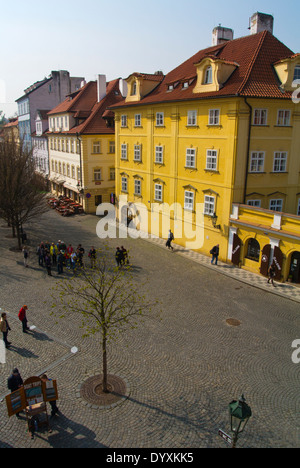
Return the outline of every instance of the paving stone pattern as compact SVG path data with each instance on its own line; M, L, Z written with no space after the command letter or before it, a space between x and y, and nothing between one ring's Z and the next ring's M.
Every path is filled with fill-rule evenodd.
M84 339L78 318L70 316L59 320L49 313L55 300L57 282L66 281L71 274L68 270L59 276L55 270L51 278L39 264L34 250L41 240L70 242L75 246L82 243L86 251L85 257L88 266L87 252L93 244L97 249L105 243L96 236L97 217L89 215L80 215L70 218L63 218L50 209L41 219L26 226L31 252L28 269L23 266L22 254L8 249L16 243L10 236L10 231L1 220L0 308L7 312L11 328L9 338L13 345L6 353L6 364L0 364L0 395L2 400L7 393L6 382L13 367L18 367L23 378L46 372L58 382L60 415L51 420L52 433L40 432L32 442L27 432L25 419L8 418L4 400L0 405L0 447L31 448L65 447L90 448L201 448L226 447L226 443L218 436L218 428L229 433L228 404L243 393L254 414L238 443L238 447L300 447L299 416L299 396L300 366L292 362L292 342L300 337L300 322L299 289L292 285L267 285L266 279L225 264L211 265L210 258L188 251L174 244L174 252L168 251L163 239L111 239L104 241L109 249L107 255L114 255L115 247L122 244L129 249L134 277L147 297L160 300L160 319L155 313L141 322L137 329L129 329L109 348L108 359L109 373L123 378L127 383L127 398L117 405L105 408L90 404L82 398L79 389L86 380L101 373L101 357L99 335ZM27 304L29 325L36 328L24 335L17 317L18 311L23 304Z

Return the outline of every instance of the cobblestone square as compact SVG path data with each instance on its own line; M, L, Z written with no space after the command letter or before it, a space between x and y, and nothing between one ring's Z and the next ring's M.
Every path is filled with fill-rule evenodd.
M137 448L202 448L225 447L226 443L218 435L219 428L229 433L228 404L243 394L254 413L237 445L241 447L300 447L299 414L299 394L300 366L292 362L292 342L300 337L300 306L298 288L288 289L283 285L277 285L276 291L268 287L265 279L225 265L211 267L210 259L176 248L170 253L161 240L110 239L104 242L96 237L97 216L86 215L64 218L50 209L41 219L26 227L31 252L28 269L24 267L21 253L9 250L16 243L10 236L10 230L1 222L0 308L7 312L11 329L9 338L13 345L7 352L5 364L1 364L0 391L2 400L0 407L0 447L46 448L50 447ZM135 279L148 297L158 299L161 307L160 321L155 315L143 321L137 329L126 331L115 344L110 344L108 358L109 373L122 377L127 381L128 398L112 408L94 407L82 399L78 390L85 380L101 372L101 355L99 335L84 339L80 323L71 317L59 320L50 314L57 281L65 281L71 273L66 270L60 277L54 269L52 278L39 266L35 250L40 241L58 242L58 239L77 247L80 242L85 248L85 260L92 244L97 248L106 244L109 248L108 255L114 256L115 247L123 244L129 251ZM58 383L60 415L51 420L52 434L38 433L33 442L26 431L26 419L8 418L4 397L8 393L6 381L13 367L18 367L23 379L45 372ZM29 326L35 327L28 335L23 334L17 315L22 304L27 304Z

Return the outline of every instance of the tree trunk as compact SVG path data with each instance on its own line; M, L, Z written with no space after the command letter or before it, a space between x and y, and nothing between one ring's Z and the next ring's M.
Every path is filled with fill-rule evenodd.
M103 375L102 384L104 394L109 392L107 384L107 352L106 347L107 343L106 332L103 333L105 333L103 337L102 346L103 367Z

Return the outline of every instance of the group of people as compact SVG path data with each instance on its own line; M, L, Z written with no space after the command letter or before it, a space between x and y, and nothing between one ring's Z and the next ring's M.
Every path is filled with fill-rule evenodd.
M121 248L119 247L116 248L115 256L116 262L118 267L127 264L129 264L129 259L127 250L123 247L125 246L121 246Z
M39 265L46 268L49 276L52 276L52 267L56 268L58 274L62 274L64 267L74 271L78 267L84 267L84 258L85 250L81 243L75 248L70 244L66 245L63 241L60 240L56 243L42 242L37 248L38 261ZM96 249L92 246L88 254L91 263L91 267L95 267L96 257ZM24 261L25 263L25 256Z
M9 323L8 324L7 314L4 312L1 313L0 326L0 331L2 332L4 345L5 345L6 349L9 349L12 343L8 340L8 332L11 331L11 330ZM29 329L28 325L27 316L27 312L28 308L26 304L19 310L18 317L22 324L22 329L23 333L27 333Z

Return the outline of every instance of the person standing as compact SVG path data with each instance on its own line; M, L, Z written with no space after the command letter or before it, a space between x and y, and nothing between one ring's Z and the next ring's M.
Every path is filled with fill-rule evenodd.
M273 278L275 277L276 273L275 267L274 264L271 264L268 270L268 281L266 282L270 283L270 281L272 285L275 286L274 283Z
M58 412L59 414L59 410L57 406L57 402L54 400L53 401L49 401L49 403L51 407L51 417L55 416ZM51 381L46 374L44 374L40 377L43 382L48 383L46 382Z
M129 264L128 252L127 251L124 246L121 246L122 258L122 264Z
M88 255L90 259L91 264L91 268L94 268L96 265L96 251L94 247L95 246L92 246L88 254Z
M77 248L77 259L78 257L79 266L82 267L84 266L83 262L83 258L85 251L85 250L80 243Z
M215 260L215 265L217 265L219 253L219 244L218 244L216 245L212 248L210 252L212 255L211 264L213 264Z
M169 231L168 238L166 244L166 245L170 251L171 248L173 252L173 250L174 250L171 244L171 243L174 239L174 236L170 228Z
M19 389L23 385L23 381L18 369L16 368L14 368L10 377L8 378L7 383L8 388L11 392L11 393ZM20 417L19 413L16 413L16 417L19 418L21 418Z
M58 252L57 259L57 270L58 274L62 274L63 272L64 255L63 255L62 251L59 250Z
M27 333L27 330L29 330L29 328L27 325L28 321L27 320L27 312L28 308L27 305L24 305L20 310L18 314L18 317L19 319L22 323L22 327L23 333Z
M22 253L23 251L24 261L24 265L27 269L28 265L28 262L29 252L26 246L23 246Z
M50 254L47 250L45 257L45 264L47 271L48 275L51 276L52 276L51 271L51 259Z
M8 331L10 331L11 330L7 320L7 317L6 313L3 312L1 315L0 325L0 329L3 335L3 339L5 346L8 350L9 346L10 348L11 342L8 341Z
M123 261L123 252L121 251L119 247L116 248L115 256L116 262L118 267L122 265Z
M56 262L58 250L57 246L53 243L52 242L50 249L50 253L52 260L52 264L55 265L56 265Z

